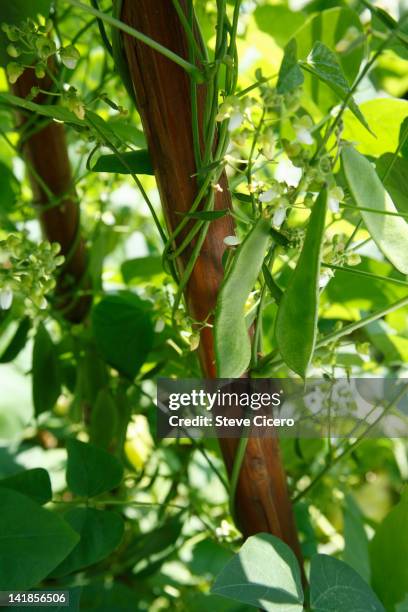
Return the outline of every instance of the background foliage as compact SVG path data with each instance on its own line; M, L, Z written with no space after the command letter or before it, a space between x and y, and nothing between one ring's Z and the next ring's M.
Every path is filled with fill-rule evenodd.
M408 477L407 441L400 439L337 440L282 440L282 448L305 561L311 577L310 593L302 588L297 560L282 542L263 533L244 543L229 514L227 477L214 440L155 441L154 397L156 376L198 378L198 330L177 297L177 288L162 259L163 243L151 210L164 228L158 194L138 113L100 36L97 19L72 1L10 2L0 9L1 23L18 25L18 30L3 27L1 39L0 146L1 231L0 394L0 589L69 588L83 610L247 610L255 606L270 610L301 610L305 602L314 610L385 610L401 612L408 609L408 496L402 489ZM239 80L236 95L218 99L217 124L228 126L229 147L222 163L228 174L240 240L249 235L259 210L267 210L274 229L274 241L262 268L266 247L257 234L245 258L232 239L228 250L242 282L227 286L216 329L220 372L238 377L250 362L255 376L299 375L406 377L408 360L407 257L408 172L407 29L402 6L390 2L386 14L360 1L242 2L238 25ZM32 130L54 119L64 124L88 255L88 286L77 287L78 295L92 294L93 306L88 322L70 324L56 306L53 291L62 261L58 248L42 240L33 196L19 145L22 130L15 127L16 108L30 118ZM34 65L39 77L47 73L51 56L57 67L47 105L14 96L9 89L27 65ZM260 362L249 346L243 363L233 363L227 339L246 343L246 325L258 315L256 339L265 356ZM212 58L218 2L196 0L195 10ZM20 23L51 10L48 21ZM324 210L313 204L324 185ZM198 223L214 220L209 212L195 215ZM244 333L235 337L222 321ZM227 2L227 14L232 18L235 2ZM384 204L384 185L393 201ZM106 0L99 8L108 14L111 8ZM263 252L254 257L254 244Z

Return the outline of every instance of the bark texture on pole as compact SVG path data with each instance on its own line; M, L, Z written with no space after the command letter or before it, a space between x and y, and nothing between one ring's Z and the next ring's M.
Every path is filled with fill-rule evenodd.
M179 214L188 212L197 192L193 146L189 79L185 72L174 63L128 35L124 35L125 48L139 110L145 130L163 207L169 229L175 229L182 218ZM277 439L250 438L248 444L236 493L236 513L241 528L245 536L260 532L269 532L285 540L300 558L299 545ZM204 321L215 307L218 290L223 277L221 258L225 247L223 238L234 233L234 225L231 216L225 216L212 223L187 287L186 296L191 315L196 321ZM121 17L124 22L142 32L187 59L187 44L184 32L171 0L124 0ZM208 377L216 377L212 330L204 327L201 335L200 356L203 374ZM227 469L231 472L237 444L235 439L221 439L220 443ZM223 191L215 196L215 209L224 209L232 206L225 174L220 181ZM178 264L182 270L191 255L191 249L184 252ZM201 115L205 91L204 86L200 86L199 96Z
M58 242L61 246L61 252L67 259L60 270L55 294L56 300L56 307L60 309L67 320L78 322L83 320L89 310L91 299L88 295L79 297L75 295L79 288L84 288L84 278L87 266L84 242L80 235L80 216L79 207L72 179L71 168L68 156L64 125L51 121L37 131L33 125L33 133L23 141L23 153L28 163L28 173L35 203L38 207L43 234L50 242ZM13 86L13 93L23 98L29 96L32 86L39 86L45 90L51 88L48 79L37 80L33 69L26 69ZM58 204L50 206L49 195L44 186L57 198L62 198ZM46 96L41 94L34 100L39 104L44 103ZM25 115L19 114L19 124L23 125L26 120Z

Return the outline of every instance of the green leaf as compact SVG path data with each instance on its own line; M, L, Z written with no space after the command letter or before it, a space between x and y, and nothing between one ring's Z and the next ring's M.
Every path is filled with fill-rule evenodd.
M376 164L377 172L392 200L399 211L408 214L408 159L398 157L391 153L386 153L376 160Z
M368 546L368 538L364 526L362 515L354 499L348 494L345 499L344 518L344 535L345 545L343 553L343 560L356 571L357 571L364 580L370 582L370 566Z
M303 608L303 595L299 567L295 555L289 547L279 539L269 534L261 533L248 538L238 553L227 564L218 576L212 588L212 593L238 601L271 612L300 612Z
M153 345L154 334L150 312L150 305L133 294L124 292L120 294L104 297L92 310L92 324L95 338L98 348L107 362L121 373L131 379L134 378L145 361Z
M277 43L282 48L286 45L295 32L304 24L305 16L301 11L292 11L286 6L282 4L263 4L256 7L254 15L257 26L261 31L270 35Z
M237 200L246 204L250 204L252 203L252 199L250 195L238 192L237 193L236 191L232 193L233 197L237 199Z
M271 273L268 267L263 263L262 269L264 280L267 286L272 297L278 305L280 301L283 293L279 286L278 286L273 278Z
M132 145L138 148L143 149L147 147L145 133L127 120L116 117L108 118L108 125L117 138L121 141Z
M334 52L337 60L340 65L348 84L352 84L357 75L364 56L364 43L365 39L361 22L357 13L347 7L336 7L327 9L323 6L318 8L315 14L306 20L304 24L295 34L298 46L298 58L305 61L315 43L319 41ZM324 83L318 81L309 75L305 75L305 82L304 87L308 95L311 96L322 112L324 112L337 103L337 95ZM352 30L357 35L353 44L343 45Z
M11 2L1 2L0 7L0 24L5 23L11 25L17 25L21 22L29 18L35 19L39 15L48 16L51 4L51 0L36 0L27 2L27 0L14 0ZM9 43L9 41L3 30L0 30L0 64L4 67L11 59L6 50Z
M23 471L16 474L0 480L0 488L5 488L14 490L22 493L39 504L42 505L48 502L52 499L52 492L50 478L48 472L42 468L35 468Z
M26 344L29 330L31 329L31 321L29 317L24 317L20 322L16 331L15 332L8 345L4 350L0 357L0 363L7 363L13 361L24 347Z
M32 384L33 402L36 416L44 412L52 410L61 392L61 382L57 351L45 326L41 323L38 328L34 341L32 367Z
M114 582L101 580L86 585L82 588L81 601L81 610L93 610L99 612L110 612L114 611L121 612L136 612L140 607L140 594L139 589L131 588L126 586L121 582Z
M406 288L393 283L349 273L345 271L336 270L335 276L327 286L323 295L332 304L336 303L341 308L345 307L349 313L354 312L359 313L361 309L368 310L374 310L386 307L389 304L403 298L406 293ZM352 268L373 274L404 280L404 276L397 272L393 266L387 261L377 261L367 257L362 257L361 264Z
M183 527L182 512L176 515L159 527L148 532L137 536L131 541L126 551L126 566L133 568L133 574L137 575L141 578L155 572L174 551L176 543L181 533Z
M7 107L9 106L19 108L36 113L43 116L63 122L84 127L86 126L86 122L80 119L72 112L66 108L58 105L44 105L35 103L31 101L5 92L0 92L0 104Z
M371 131L362 113L352 97L350 97L350 88L340 65L334 52L333 52L321 42L316 42L312 50L307 59L306 65L308 70L324 82L344 101L348 99L347 103L350 109L356 117L366 129Z
M232 263L223 282L219 293L216 307L214 328L215 338L215 349L218 378L229 378L240 377L245 371L249 365L251 357L251 347L245 317L244 310L247 299L254 286L260 272L268 243L270 239L270 222L261 217L237 250Z
M93 508L73 508L65 513L63 517L73 530L79 534L80 540L70 553L52 573L52 577L58 577L66 575L92 565L108 557L117 547L120 543L123 536L124 528L124 522L121 516L115 512L102 510L98 510Z
M154 175L154 172L148 151L145 149L141 149L136 151L121 152L119 156L115 154L103 155L99 157L92 169L95 172L104 172L124 174L135 174Z
M1 509L0 532L0 590L26 590L36 585L46 577L71 551L78 541L78 535L56 514L42 508L27 497L13 490L0 488L0 505Z
M98 394L95 403L92 408L90 428L90 442L95 445L108 450L115 438L117 431L117 420L118 422L117 408L111 393L108 389L101 389Z
M315 555L311 561L310 584L310 596L313 612L345 611L350 612L385 612L384 608L371 588L353 569L343 562L327 555Z
M371 45L373 50L377 50L379 45L383 43L384 38L377 35L379 34L383 34L383 36L388 36L391 30L394 30L394 37L387 45L387 50L391 50L400 57L406 60L408 57L408 25L403 15L398 23L383 9L371 5L370 10L372 13L372 17L371 26L375 36Z
M356 143L356 148L362 153L369 156L376 157L388 152L396 150L399 143L399 137L400 125L405 118L408 117L408 102L404 100L400 100L389 98L382 98L380 99L370 100L361 104L360 108L375 135L369 133L366 129L362 129L361 123L347 109L344 115L344 129L342 137L345 140Z
M117 487L121 483L123 476L123 468L120 462L116 457L97 447L71 438L67 443L67 450L68 454L66 478L69 489L78 496L88 497L92 497L111 490Z
M396 607L396 612L408 612L408 595L407 595L402 602L399 603Z
M7 215L13 210L19 189L19 184L12 171L4 162L0 161L0 191L1 195L0 210L0 215L1 219L7 222Z
M297 56L297 44L296 39L292 38L286 46L284 50L284 54L279 73L277 85L277 93L282 94L292 91L303 84L304 80L303 74L299 66Z
M276 321L275 330L278 347L285 363L295 372L304 378L313 355L316 340L319 300L319 282L322 244L324 235L325 220L327 204L327 193L324 189L317 199L312 210L304 243L295 271L291 275L288 286L280 301Z
M406 117L402 122L400 126L399 133L399 146L401 155L406 159L408 158L408 120Z
M408 489L405 490L400 501L385 518L379 526L371 543L370 553L372 576L372 585L386 607L390 612L394 611L396 604L400 603L408 594L408 528Z
M132 259L124 262L121 266L121 271L124 282L129 283L135 278L150 278L155 275L163 274L163 262L161 256L150 255L152 256L149 256Z
M342 154L343 169L347 183L355 203L361 210L361 215L370 234L379 248L395 267L399 271L404 274L408 274L408 251L406 247L408 243L408 224L404 219L386 214L388 212L394 213L398 212L389 195L384 188L375 170L369 161L352 147L350 146L343 149ZM362 208L374 209L379 212L368 212Z

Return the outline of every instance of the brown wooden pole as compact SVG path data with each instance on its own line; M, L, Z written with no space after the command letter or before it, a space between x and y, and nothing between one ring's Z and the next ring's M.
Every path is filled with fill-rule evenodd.
M132 37L124 35L125 48L139 110L145 130L163 207L169 229L174 230L180 222L181 214L188 212L197 192L193 147L189 81L185 72L175 64ZM277 438L249 438L236 493L236 513L241 528L245 536L260 532L269 532L283 539L301 559L298 539ZM198 321L204 321L214 309L218 290L223 277L222 256L225 248L223 238L234 233L234 225L231 216L225 216L212 223L187 287L186 296L191 316ZM187 59L187 44L184 32L171 0L124 0L121 17L124 22L142 32ZM210 378L216 376L212 330L207 327L201 332L200 357L203 374ZM236 439L221 439L220 444L228 471L232 469L237 443ZM224 209L232 205L225 175L219 180L224 192L215 195L215 209ZM192 249L185 251L178 263L181 269L186 265ZM201 111L206 90L201 85L199 95Z
M68 156L64 125L51 121L23 141L23 155L29 163L28 174L35 202L39 209L39 216L44 235L50 242L58 242L61 246L61 253L67 258L59 272L56 291L56 307L60 309L66 319L73 322L81 322L89 310L91 300L90 296L75 296L78 289L87 287L84 283L87 265L85 246L80 234L80 216L79 207L72 179L71 168ZM48 79L37 80L33 69L26 69L12 87L14 94L23 98L30 94L32 87L40 87L45 90L49 89L51 84ZM50 203L44 184L54 197L61 198L58 205L47 207ZM34 100L38 103L45 103L46 95L41 94ZM25 116L19 113L19 123L22 127L26 120Z

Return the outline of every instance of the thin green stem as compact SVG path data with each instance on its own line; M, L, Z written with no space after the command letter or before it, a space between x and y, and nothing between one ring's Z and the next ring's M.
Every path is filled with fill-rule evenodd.
M201 60L199 61L205 61L205 58L196 38L193 29L191 21L186 16L183 9L180 4L179 0L172 0L173 4L184 30L189 44L194 51L195 55ZM191 63L194 64L194 62Z
M350 273L360 276L366 277L371 279L376 280L384 281L408 287L408 282L403 280L376 274L364 271L357 268L326 263L321 263L322 267L324 267L332 269Z
M172 310L173 318L178 308L181 300L182 295L190 277L200 253L202 247L206 237L209 228L210 222L205 222L205 223L194 247L190 258L186 267L179 281L178 289L175 298Z
M113 57L113 51L111 43L107 35L104 23L100 18L97 18L97 21L100 34L104 45L110 56ZM90 0L91 3L94 9L100 11L99 7L98 0Z
M395 36L396 31L392 31L389 35L380 45L377 50L367 62L360 73L355 80L350 90L345 97L339 111L330 127L327 131L320 146L313 157L314 161L324 149L330 137L338 126L343 115L349 103L358 87L367 74L371 69L379 57Z
M195 66L191 64L183 58L154 40L123 22L92 7L84 4L78 0L64 0L71 5L84 11L94 16L104 22L120 30L142 42L178 65L195 78L199 82L204 82L204 77L200 70Z
M341 329L330 333L317 341L315 349L322 348L328 344L348 335L385 316L398 309L408 305L408 295L390 305L371 314L363 318L358 321L345 326ZM262 375L268 375L275 370L275 369L284 365L284 361L280 359L276 361L271 361L276 355L275 351L272 352L261 359L259 364L258 371L262 371Z
M247 447L248 441L248 430L245 430L241 435L238 444L234 458L233 466L230 479L229 496L229 508L231 516L236 523L235 499L238 483L241 470Z
M396 212L389 211L385 210L379 210L368 207L359 206L357 207L351 204L341 203L340 206L344 208L348 208L357 211L361 210L375 214L386 216L393 216L397 217L408 218L408 213Z
M131 174L132 177L139 189L143 198L148 206L151 213L156 226L161 238L164 244L166 244L168 239L162 227L155 210L141 182L137 176L133 173L132 173L130 168L126 161L118 150L113 143L107 140L106 136L99 128L90 118L87 114L87 120L98 133L101 138L112 151L118 158Z
M301 491L293 498L292 503L296 504L310 492L323 477L328 472L343 459L357 448L362 442L369 432L373 430L384 417L388 413L394 408L407 392L408 384L405 384L402 389L384 409L382 413L367 427L364 433L338 455L332 458L320 472L315 477L306 488Z

